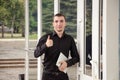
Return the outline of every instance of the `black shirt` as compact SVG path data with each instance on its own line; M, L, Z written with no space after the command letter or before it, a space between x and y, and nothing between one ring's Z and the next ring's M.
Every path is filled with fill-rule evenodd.
M69 56L69 52L72 58L66 61L68 65L68 67L78 62L79 60L79 56L76 46L74 39L69 35L68 35L64 32L63 36L60 38L58 36L54 31L53 33L47 34L41 37L34 52L34 55L36 58L42 55L43 54L45 54L43 65L44 65L44 69L50 71L58 71L58 66L57 68L56 63L60 53L61 52L67 57ZM54 40L53 41L53 46L48 48L45 43L47 39L48 35L50 35L50 39Z

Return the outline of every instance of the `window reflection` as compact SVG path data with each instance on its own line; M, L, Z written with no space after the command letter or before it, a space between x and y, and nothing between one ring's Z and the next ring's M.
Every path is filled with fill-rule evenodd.
M86 20L85 25L85 39L86 37L85 41L86 39L85 50L85 54L86 52L85 57L85 74L89 75L90 77L92 73L92 67L90 62L92 59L92 0L86 0L85 3L86 4L85 9L85 22Z

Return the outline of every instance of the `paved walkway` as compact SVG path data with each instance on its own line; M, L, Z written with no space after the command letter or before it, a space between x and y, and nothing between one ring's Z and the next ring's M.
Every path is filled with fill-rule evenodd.
M6 39L8 40L4 39L0 39L0 59L12 59L25 58L26 51L25 50L25 40L23 39ZM19 74L24 74L25 72L25 68L0 68L0 80L20 80L19 78ZM29 41L29 47L30 49L29 54L29 58L30 58L34 59L33 52L34 49L37 43L37 41L31 40L33 41ZM76 80L76 65L75 65L71 67L70 67L68 71L70 79L71 80ZM29 74L30 72L29 76L30 74L30 79L28 80L36 80L37 74L37 69L35 68L31 68Z

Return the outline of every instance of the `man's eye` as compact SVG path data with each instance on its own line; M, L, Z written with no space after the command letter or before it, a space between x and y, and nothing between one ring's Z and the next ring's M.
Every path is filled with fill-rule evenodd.
M60 20L60 22L63 22L63 20Z
M59 21L54 21L57 23Z

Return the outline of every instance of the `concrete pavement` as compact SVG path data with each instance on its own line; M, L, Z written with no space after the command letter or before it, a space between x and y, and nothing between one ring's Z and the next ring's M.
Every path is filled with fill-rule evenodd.
M18 59L20 58L25 59L26 50L25 49L25 39L0 39L0 59ZM19 80L19 74L24 74L25 72L25 68L0 68L0 80ZM35 40L31 40L29 41L29 45L30 51L29 49L28 55L30 59L35 59L33 55L33 51L37 43L37 41ZM68 69L68 74L70 78L70 80L76 80L76 65L73 66ZM29 71L29 76L30 76L29 80L37 80L37 69L35 68L30 68Z

